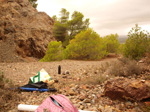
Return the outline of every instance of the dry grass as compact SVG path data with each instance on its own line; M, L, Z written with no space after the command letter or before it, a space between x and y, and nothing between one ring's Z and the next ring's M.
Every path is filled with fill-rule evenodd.
M83 83L84 84L90 84L94 85L101 84L108 79L108 77L103 75L98 75L94 74L94 75L85 79L82 80L84 80Z
M106 75L106 73L111 65L111 64L107 62L105 63L104 63L98 67L92 67L92 70L91 68L92 71L89 71L89 69L87 74L91 74L92 75L87 75L87 77L83 79L83 83L86 84L94 84L92 85L98 84L102 84L102 83L110 78L110 75L109 77L107 73ZM95 72L92 72L93 70Z
M142 71L142 67L140 65L139 66L135 60L131 60L127 58L120 58L118 62L116 62L113 64L112 65L110 69L109 73L116 76L125 76L125 77L133 75L139 75Z
M93 65L93 67L88 69L89 70L84 70L86 71L83 75L85 76L82 80L81 82L84 84L93 84L93 85L97 84L101 84L105 81L109 79L117 76L121 76L126 77L135 75L134 76L140 75L143 70L143 69L140 64L139 66L138 64L135 60L131 60L127 58L120 58L119 60L112 63L107 63L109 62L104 63L98 67L94 67Z
M102 64L99 69L102 74L104 73L108 70L111 65L111 64L107 62L103 64Z
M150 53L146 53L145 55L146 59L145 57L146 60L146 63L149 64L150 64Z
M10 80L6 78L5 78L3 74L5 73L1 72L0 73L0 92L1 96L0 101L0 107L1 111L6 112L11 109L15 108L15 106L20 99L21 98L18 94L18 91L9 89L12 87L14 87L14 86L11 80Z

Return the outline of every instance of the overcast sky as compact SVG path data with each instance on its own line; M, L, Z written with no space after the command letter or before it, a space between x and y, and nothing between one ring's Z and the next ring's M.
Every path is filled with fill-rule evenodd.
M146 30L150 32L150 0L38 0L38 5L37 10L46 12L49 16L57 15L57 17L59 17L59 13L62 7L63 8L68 9L66 10L70 12L70 16L75 10L83 13L85 17L90 19L90 27L92 27L96 32L102 36L108 35L112 33L117 33L120 35L127 35L127 34L131 28L135 26L135 24L139 24L140 28L141 26L143 30Z

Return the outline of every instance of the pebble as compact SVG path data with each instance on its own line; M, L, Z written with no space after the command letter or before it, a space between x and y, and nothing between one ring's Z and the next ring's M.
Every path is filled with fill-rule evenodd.
M62 80L58 80L56 84L60 86L59 89L59 91L55 93L49 92L21 92L20 95L21 95L23 99L17 103L19 103L32 105L39 105L48 97L53 94L62 94L67 96L70 100L78 109L83 110L95 111L102 112L142 112L140 108L139 107L137 102L131 102L129 101L125 102L125 101L123 102L115 100L112 100L104 96L104 84L88 84L80 84L80 81L82 81L82 77L75 77L77 76L72 77L73 72L69 71L69 74L71 73L71 75L61 75L59 76ZM82 72L83 77L85 77L90 74L93 74L88 72L90 71L82 69L83 74ZM67 81L70 80L73 82L70 85L66 86L64 86L66 82L64 81ZM79 81L79 84L72 84L74 83L73 81ZM96 70L95 73L97 75L98 75L100 71ZM63 80L64 85L60 85L61 81ZM13 109L12 111L9 112L13 112ZM80 71L79 74L81 74ZM93 72L94 73L94 69ZM72 78L69 78L70 77Z
M82 102L86 103L90 103L92 101L90 99L86 99Z

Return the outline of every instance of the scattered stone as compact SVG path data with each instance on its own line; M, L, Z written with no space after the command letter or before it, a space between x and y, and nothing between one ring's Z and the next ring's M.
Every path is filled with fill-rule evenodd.
M56 79L55 81L54 79L55 83L58 83L60 81Z
M99 112L103 112L104 111L104 107L100 105L99 104L98 110Z
M67 76L65 75L63 75L62 78L67 78Z
M148 101L146 102L145 103L149 108L150 106L150 101Z
M52 80L47 83L48 85L49 86L53 85L55 82L56 81Z
M86 103L90 103L91 101L91 100L87 98L82 102Z
M140 60L139 63L144 63L144 61L142 60Z
M82 101L87 98L86 97L85 95L84 95L82 95L78 98Z
M68 94L72 96L77 94L71 89L70 88L67 92Z
M81 104L79 108L82 110L84 109L84 106L82 105Z
M142 80L140 81L144 83L145 81L146 80Z
M67 70L64 72L63 71L63 75L67 75L71 73Z

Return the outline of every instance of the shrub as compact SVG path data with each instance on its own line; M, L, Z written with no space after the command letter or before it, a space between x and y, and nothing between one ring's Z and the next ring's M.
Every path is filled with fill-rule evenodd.
M46 54L40 61L42 62L55 61L57 61L58 59L58 61L63 59L63 49L61 41L57 42L58 41L52 41L54 42L50 42L48 46L48 51L47 49Z
M118 76L124 76L124 72L125 68L123 66L120 62L114 62L110 68L109 72L111 75Z
M123 43L119 45L118 53L121 54L125 53L124 52L124 50L125 44Z
M92 85L97 84L102 84L102 83L110 78L115 77L113 75L109 76L107 72L109 68L111 65L109 62L104 62L106 63L103 63L99 66L92 66L87 68L87 70L85 70L85 72L81 75L83 75L87 76L83 78L81 82L84 84L94 84Z
M102 45L103 43L103 39L95 32L91 29L87 29L86 31L83 31L75 36L75 39L71 40L69 45L66 47L65 54L66 57L72 59L81 59L92 60L96 60L101 58L107 55L106 49L104 45Z
M141 31L141 28L136 24L137 25L133 28L132 29L128 34L128 38L125 43L124 52L125 53L123 53L125 57L131 58L134 59L138 59L144 56L144 55L148 50L149 43L148 36L149 38L149 33L145 32L146 31Z
M110 74L117 76L123 76L127 77L136 74L134 75L139 75L142 71L142 67L140 65L139 66L135 60L131 60L127 58L123 58L119 59L119 61L114 63L113 65L112 63L112 68L111 66L109 73L110 71Z
M110 34L112 35L108 35L103 38L104 42L105 46L106 44L107 52L112 53L118 53L119 44L118 35L119 34Z

